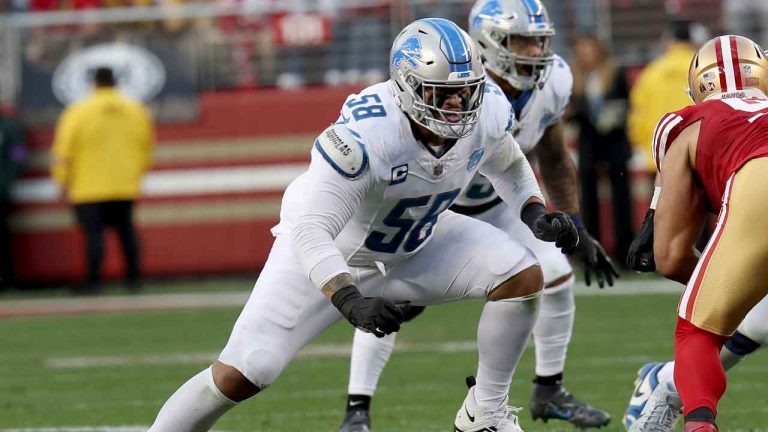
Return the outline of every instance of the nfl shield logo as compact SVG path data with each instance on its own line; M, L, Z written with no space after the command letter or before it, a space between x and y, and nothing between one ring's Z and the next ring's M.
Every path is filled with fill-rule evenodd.
M433 171L433 175L436 176L441 176L444 170L444 167L442 163L437 163L439 164L434 165Z

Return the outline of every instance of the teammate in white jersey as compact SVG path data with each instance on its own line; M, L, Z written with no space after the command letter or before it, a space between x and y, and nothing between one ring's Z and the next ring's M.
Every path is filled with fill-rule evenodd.
M563 212L548 213L529 163L509 131L515 125L509 104L502 96L484 92L485 76L477 47L469 36L449 20L424 18L409 25L396 37L391 54L391 80L368 88L346 99L339 121L321 133L315 142L310 167L286 188L271 254L218 360L180 387L161 408L150 432L193 432L209 430L226 411L272 384L299 350L335 322L345 317L352 325L380 337L398 330L403 317L396 302L424 305L470 298L487 298L478 326L479 361L476 381L459 410L453 427L457 431L520 432L516 416L507 404L510 381L537 316L544 278L534 255L526 247L489 224L446 210L479 170L489 178L500 195L538 237L569 251L578 244L578 233L571 219Z
M469 18L470 34L479 45L489 79L485 92L495 96L501 95L511 102L516 119L512 132L525 154L538 160L541 175L554 208L571 214L580 231L580 243L576 252L585 265L586 284L590 284L591 274L595 275L601 288L606 281L611 286L617 273L602 246L589 235L580 223L575 168L564 144L561 117L570 98L573 77L567 64L551 51L550 43L555 31L545 8L538 0L480 0L474 6ZM562 385L566 353L572 332L575 311L573 271L566 257L554 245L536 239L509 205L504 204L488 179L478 173L472 180L468 189L458 197L451 209L489 223L507 233L533 251L542 266L545 283L541 314L534 329L536 356L536 387L531 399L531 411L534 418L567 420L579 427L599 427L609 423L609 414L576 399ZM370 404L379 378L395 344L395 334L379 339L356 330L351 361L346 414L339 432L370 432ZM419 307L409 307L404 312L405 321L412 319L424 309Z

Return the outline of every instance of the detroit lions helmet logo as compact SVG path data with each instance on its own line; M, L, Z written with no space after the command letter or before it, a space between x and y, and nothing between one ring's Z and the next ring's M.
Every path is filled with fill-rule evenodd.
M481 24L483 18L488 18L495 17L502 13L502 7L498 0L489 0L477 11L476 15L471 17L471 27L475 28Z
M398 70L402 61L407 61L412 68L417 68L418 66L417 59L421 59L422 55L422 46L418 36L412 36L404 41L402 44L392 55L391 67Z

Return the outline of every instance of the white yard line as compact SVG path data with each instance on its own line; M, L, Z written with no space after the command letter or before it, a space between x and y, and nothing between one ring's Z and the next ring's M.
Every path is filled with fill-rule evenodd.
M11 300L0 302L0 318L18 317L38 315L73 314L97 312L144 311L179 309L217 308L244 306L251 291L233 291L228 292L169 294L148 294L125 296L106 296ZM594 282L590 288L578 282L576 289L576 296L599 296L680 293L683 287L673 282L660 279L618 281L616 286L599 289Z
M7 429L0 429L0 432L146 432L149 426L72 426L67 427L55 427L33 428Z
M149 294L125 296L102 296L59 298L12 300L0 302L0 317L15 317L35 315L68 314L95 312L144 311L178 309L216 308L240 306L244 305L250 293L243 291L233 291L231 292L201 293L169 294Z
M194 353L163 355L139 356L109 356L87 357L55 357L49 358L44 361L45 368L60 369L146 365L176 365L180 364L209 363L217 358L218 353L211 352L209 353ZM424 352L451 353L472 352L476 350L476 342L472 340L429 344L421 343L398 343L397 351L412 353ZM351 344L347 343L337 344L313 344L300 351L296 358L330 358L337 357L341 358L348 357L351 352Z
M0 432L146 432L150 426L148 425L114 426L110 425L104 425L100 426L72 426L50 427L28 428L24 428L0 429ZM211 432L229 432L224 430L214 430Z

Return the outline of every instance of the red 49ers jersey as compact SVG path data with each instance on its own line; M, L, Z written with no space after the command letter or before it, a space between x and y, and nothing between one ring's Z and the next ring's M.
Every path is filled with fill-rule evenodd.
M688 126L701 120L694 170L702 182L706 194L708 209L716 213L720 210L722 195L728 180L732 174L751 159L768 155L768 99L762 97L731 98L705 101L664 115L657 124L653 136L652 151L659 173L663 158L672 142Z

